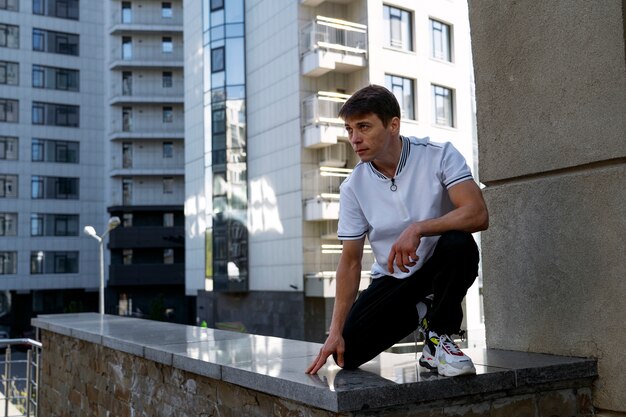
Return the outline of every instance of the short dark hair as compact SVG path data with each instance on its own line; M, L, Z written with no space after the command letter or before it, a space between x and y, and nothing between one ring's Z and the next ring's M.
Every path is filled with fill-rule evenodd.
M338 115L344 120L349 117L358 116L362 116L371 113L376 114L380 119L386 128L392 118L396 117L400 118L401 114L400 107L396 98L389 90L381 86L372 84L361 89L354 93L343 105L340 110Z

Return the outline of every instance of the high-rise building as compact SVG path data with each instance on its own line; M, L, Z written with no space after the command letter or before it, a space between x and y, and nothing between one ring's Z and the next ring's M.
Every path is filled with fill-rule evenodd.
M0 326L6 326L12 335L20 335L30 327L30 317L42 312L58 312L98 308L98 244L84 241L83 225L91 225L102 231L104 220L103 168L105 164L103 136L104 122L102 111L105 87L102 81L103 70L102 3L97 1L59 0L36 0L28 1L0 0L0 292Z
M123 224L109 235L110 260L107 295L107 312L117 314L187 322L189 309L193 310L193 301L184 296L184 215L183 211L184 189L183 16L182 1L156 1L152 0L128 1L111 0L104 2L105 38L105 72L104 81L106 101L105 119L106 141L106 209L111 216L118 216Z
M475 170L475 130L472 68L466 0L428 1L397 0L389 3L379 0L285 0L250 2L239 0L184 1L185 16L186 236L186 289L188 296L197 296L197 319L216 326L235 326L257 333L321 341L330 321L335 288L335 269L342 246L336 235L338 212L338 187L357 161L337 111L353 92L368 84L382 84L395 93L402 108L402 134L453 142ZM467 324L471 335L481 335L478 283L467 296ZM369 283L370 254L363 261L362 288Z

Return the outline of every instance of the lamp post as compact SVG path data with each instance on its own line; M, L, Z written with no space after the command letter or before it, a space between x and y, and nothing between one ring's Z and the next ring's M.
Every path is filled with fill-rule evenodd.
M99 244L100 274L99 303L99 312L102 316L104 313L104 251L103 247L104 243L104 237L112 230L119 226L121 222L118 216L114 216L109 219L106 231L100 236L97 235L94 227L89 225L84 227L84 233L89 236L97 240Z

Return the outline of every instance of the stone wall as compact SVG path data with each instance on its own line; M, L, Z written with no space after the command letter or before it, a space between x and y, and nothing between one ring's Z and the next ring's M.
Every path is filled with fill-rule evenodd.
M482 236L485 317L488 348L583 356L598 358L599 377L594 390L594 403L598 408L626 416L626 363L623 352L626 338L622 322L626 314L626 238L626 83L625 30L626 2L622 0L588 1L584 0L529 2L510 0L471 0L470 15L476 86L480 179L486 184L485 195L491 216L491 226Z
M280 416L285 417L378 416L449 417L509 417L516 416L593 417L589 379L548 384L540 389L523 389L516 392L498 391L451 400L422 403L417 399L411 404L386 408L340 413L329 412L300 403L195 374L97 344L44 330L40 335L44 346L39 415L49 417L105 416L126 417L136 416L165 417L191 416L250 417Z

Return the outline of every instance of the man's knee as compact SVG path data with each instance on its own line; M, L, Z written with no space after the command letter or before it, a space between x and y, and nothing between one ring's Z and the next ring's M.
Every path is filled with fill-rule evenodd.
M475 257L478 262L478 249L475 241L471 233L459 231L449 231L442 234L437 244L437 250L444 251L453 255L461 256L460 255Z

